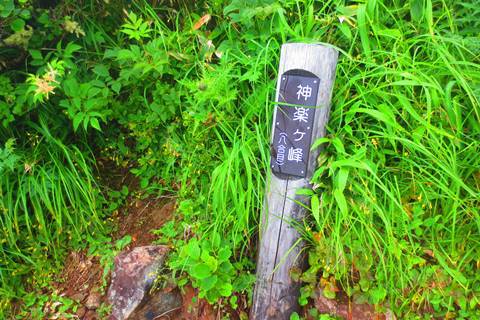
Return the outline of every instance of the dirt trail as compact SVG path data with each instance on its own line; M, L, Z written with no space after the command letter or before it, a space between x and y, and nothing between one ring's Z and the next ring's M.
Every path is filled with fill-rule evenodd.
M78 319L87 320L101 319L106 317L101 315L101 306L106 303L106 293L101 291L103 279L103 268L98 257L88 256L85 250L78 252L71 252L66 259L65 266L59 277L59 281L54 284L57 294L71 298L80 304L75 313ZM175 200L168 198L152 199L130 201L128 206L119 211L115 218L116 230L112 235L113 242L127 235L132 236L132 241L124 250L129 250L135 247L151 244L157 237L149 231L158 229L173 217L176 206ZM182 310L177 310L158 319L194 319L203 320L218 319L218 314L210 305L201 299L194 299L197 295L197 291L189 286L182 291L183 301ZM105 292L110 280L107 275Z

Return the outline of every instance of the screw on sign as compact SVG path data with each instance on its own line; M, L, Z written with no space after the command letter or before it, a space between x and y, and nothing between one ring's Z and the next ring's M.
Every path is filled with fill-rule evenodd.
M311 188L310 179L315 169L315 162L319 153L319 149L309 150L313 141L324 136L328 115L338 53L335 49L326 46L314 44L291 43L283 45L280 57L275 108L274 113L270 164L272 174L267 177L267 187L260 229L256 280L250 319L257 320L288 320L293 312L299 311L298 298L300 283L290 277L291 270L302 269L304 258L300 237L293 221L300 223L306 215L307 197L297 194L298 189Z

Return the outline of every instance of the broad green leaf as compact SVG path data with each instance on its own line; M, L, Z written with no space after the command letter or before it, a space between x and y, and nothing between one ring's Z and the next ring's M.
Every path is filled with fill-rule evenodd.
M328 285L323 288L322 292L325 298L326 297L328 299L335 299L336 297L336 292L333 290L332 290L330 285Z
M84 130L87 130L88 128L88 126L90 122L90 117L87 115L86 115L83 120L83 124Z
M194 260L199 260L201 252L201 250L197 240L195 239L191 239L188 244L186 248L186 251L189 257Z
M219 233L217 232L213 232L211 236L212 246L213 249L216 249L220 247L221 241L221 237Z
M348 179L349 171L347 168L340 168L337 173L335 179L336 177L336 188L342 192L344 191Z
M29 52L31 56L34 60L43 60L42 54L40 50L32 49L30 49Z
M208 265L204 263L196 263L190 270L190 275L195 278L201 280L211 276L211 271Z
M77 131L78 128L82 120L83 120L84 114L85 113L81 112L75 115L73 119L73 123L74 131Z
M96 64L94 68L93 67L93 72L98 75L102 77L108 77L110 76L108 68L103 64Z
M24 19L27 20L31 18L31 14L30 10L26 9L22 9L19 15L19 16Z
M140 187L143 189L147 188L149 184L149 179L147 178L142 178L140 182Z
M69 42L64 50L63 54L64 54L65 57L70 58L74 55L72 54L82 49L82 46L76 44L72 42Z
M77 95L78 83L74 77L70 77L63 82L63 88L66 95L70 97L73 97Z
M207 291L212 289L213 288L214 288L217 283L218 278L215 274L204 279L200 280L200 286L201 290L203 290Z
M207 264L212 272L216 271L218 264L218 262L216 258L210 255L207 251L203 250L201 254L201 260L206 264Z
M293 320L301 320L301 319L297 312L293 312L290 316L290 318L288 319Z
M387 292L385 288L381 287L377 287L369 290L370 296L372 298L372 302L373 304L377 304L381 302L385 299Z
M222 274L228 274L234 270L234 268L230 261L225 261L219 264L217 271L218 269L217 273Z
M313 149L317 148L323 144L329 142L330 140L330 139L326 137L324 137L316 139L312 145L311 146L310 150L315 150Z
M18 32L24 29L25 23L26 22L22 19L18 18L14 20L13 20L10 25L11 29L15 32Z
M136 56L135 55L131 50L125 49L121 49L116 52L116 56L117 60L124 60L135 59Z
M380 36L388 37L393 39L397 39L403 36L400 30L398 29L390 29L386 28L384 29L376 30L376 34Z
M331 169L334 169L344 167L349 167L372 171L368 164L366 162L362 162L352 159L341 159L343 160L338 160L333 162L331 165Z
M345 154L345 148L343 142L337 137L334 138L330 140L332 144L335 148L337 153L341 155Z
M89 99L94 97L98 95L101 91L101 89L97 87L90 87L92 88L88 89L87 94L87 98Z
M115 83L114 81L111 85L112 90L116 93L119 94L120 92L121 87L121 83L117 81Z
M218 253L218 258L219 262L221 262L228 261L232 253L230 248L228 247L224 247L220 249Z
M232 293L233 288L231 284L227 282L225 283L224 283L219 286L218 285L218 290L221 295L227 297L231 295Z
M107 49L104 54L104 58L106 59L110 58L114 58L118 55L118 51L121 49Z
M310 196L314 195L314 191L312 189L308 188L301 188L296 191L296 195Z
M90 125L94 128L99 131L102 131L98 120L96 119L98 118L92 117L90 121Z
M15 9L14 1L12 0L2 0L0 3L0 17L1 17L5 18L9 16L11 12Z
M370 286L370 284L371 284L369 280L364 278L361 278L359 282L359 283L361 290L365 292L369 290Z

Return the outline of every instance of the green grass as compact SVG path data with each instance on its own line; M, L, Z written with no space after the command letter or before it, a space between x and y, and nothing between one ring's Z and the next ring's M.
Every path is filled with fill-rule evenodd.
M358 8L357 17L358 29L353 29L351 43L341 48L345 51L339 64L327 139L322 140L326 149L320 157L320 164L313 180L320 200L313 212L316 223L313 229L311 259L319 263L308 271L322 270L325 279L332 275L359 301L380 302L385 296L391 308L408 318L426 312L445 317L472 317L477 315L479 234L479 142L479 70L478 51L456 32L452 12L457 8L444 3L427 1L423 19L417 24L407 22L409 6L388 6L380 2L375 5Z
M82 47L69 55L35 46L41 52L65 61L66 77L83 84L95 93L87 97L63 94L63 82L58 84L56 95L44 103L54 111L48 119L61 118L67 123L48 130L39 124L35 107L23 118L14 112L3 116L20 130L30 123L29 132L35 132L32 146L23 141L15 153L0 152L7 174L0 177L0 204L8 212L0 218L5 239L1 252L8 268L0 268L5 298L18 295L10 288L21 279L7 276L23 261L26 271L39 267L45 256L25 254L32 242L38 247L49 247L47 256L58 262L64 232L79 233L97 220L97 186L93 179L94 165L80 149L61 141L74 131L67 125L88 114L94 121L77 130L74 142L81 146L88 144L96 157L109 158L139 177L141 189L148 194L175 193L180 203L174 222L158 233L176 246L172 266L181 284L191 280L211 302L231 298L232 290L251 294L257 234L269 163L268 145L280 47L282 43L298 41L330 44L340 51L327 136L313 146L323 148L314 177L310 217L302 224L311 266L301 277L305 281L300 302L305 305L319 285L330 298L341 288L356 301L373 303L380 311L388 307L401 319L443 318L468 319L478 318L480 225L479 215L480 59L480 8L475 1L418 0L394 1L233 0L229 1L171 2L155 6L144 1L113 5L92 3L70 4L67 11L87 34L79 39L68 37ZM194 24L205 14L211 14L210 21L194 31ZM1 134L2 140L21 136L8 130ZM26 63L29 74L46 60L34 66ZM10 78L20 82L21 71ZM127 19L123 10L137 14ZM221 290L214 291L216 282L223 284ZM79 98L78 109L70 101ZM35 164L26 173L25 164ZM62 35L60 26L51 29ZM0 90L0 98L9 94ZM237 302L228 300L234 309Z
M204 10L180 5L180 13L171 12L160 22L155 12L165 17L164 12L142 4L137 7L152 24L152 29L168 52L175 52L187 58L176 65L175 86L182 100L177 106L182 112L183 125L170 133L168 145L181 155L168 165L168 175L181 178L183 199L198 199L195 209L183 209L182 224L198 238L208 239L219 232L237 252L236 260L245 255L253 259L253 247L265 185L272 103L280 43L290 41L325 42L334 45L341 52L327 138L320 141L325 149L319 159L319 167L313 179L315 192L311 223L303 232L310 241L309 253L312 266L303 277L306 282L302 298L312 295L311 289L321 283L340 286L357 300L387 306L400 315L413 318L424 312L447 317L473 316L477 303L476 297L479 230L478 210L479 90L478 40L466 27L478 14L478 9L465 3L433 1L347 3L334 1L316 2L311 1L253 2L232 1L225 6L216 1ZM206 11L212 15L212 22L198 31L192 31L191 27ZM221 52L221 59L215 58L215 51ZM214 47L206 45L210 38Z
M11 146L11 166L0 166L0 206L2 213L0 220L2 245L0 249L1 264L0 273L0 313L4 306L8 308L13 298L21 297L28 290L43 286L49 281L52 271L61 266L67 243L73 243L72 239L81 239L86 231L100 229L102 224L98 215L98 189L92 173L92 163L84 158L83 154L76 146L66 146L59 138L52 137L44 121L39 126L30 122L27 141L28 147L18 145L18 149ZM22 277L30 276L34 273L35 277L23 282ZM24 149L31 148L27 154Z

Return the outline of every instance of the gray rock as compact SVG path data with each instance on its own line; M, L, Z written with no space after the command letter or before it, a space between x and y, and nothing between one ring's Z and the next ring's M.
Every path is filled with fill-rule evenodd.
M126 320L135 310L148 296L148 292L152 285L157 275L157 271L163 264L165 260L165 256L168 251L168 246L152 245L150 246L135 247L131 252L121 252L115 259L115 265L112 274L111 284L108 291L108 300L112 307L110 318L112 320Z
M142 302L131 314L127 320L150 320L159 319L164 316L166 320L169 319L180 312L183 300L179 290L177 288L173 290L164 290L150 293L144 298Z

